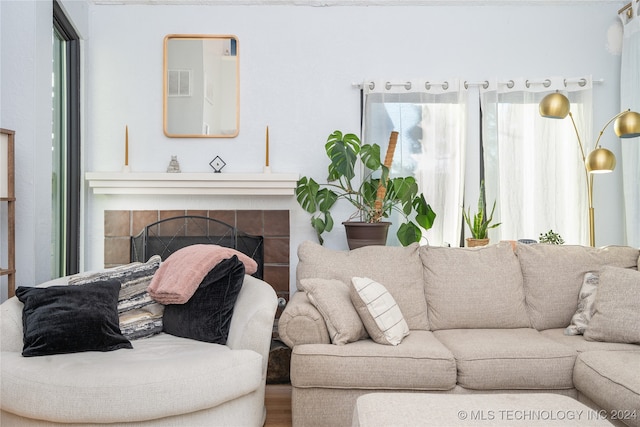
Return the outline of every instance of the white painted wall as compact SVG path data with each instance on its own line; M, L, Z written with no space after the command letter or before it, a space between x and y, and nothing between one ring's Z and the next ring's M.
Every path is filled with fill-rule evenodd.
M523 2L524 6L493 3L445 5L441 2L418 6L341 6L319 7L287 5L166 5L79 4L66 0L81 11L76 13L84 40L84 151L86 171L119 171L124 161L124 126L129 125L130 165L136 171L165 171L171 155L177 155L183 172L209 172L208 162L219 154L227 163L224 172L260 172L264 162L264 127L270 126L272 171L302 173L323 181L327 170L323 147L328 134L336 129L359 131L359 93L351 84L367 78L387 77L397 79L424 77L439 79L454 76L473 81L497 78L593 75L606 81L594 88L596 130L619 110L619 55L610 52L610 36L617 23L616 10L626 2L560 4ZM48 95L45 79L51 54L43 34L51 30L40 16L44 5L18 6L0 1L2 24L2 127L16 128L21 149L18 164L19 185L18 280L32 281L45 275L34 268L48 255L42 244L34 243L36 225L47 236L48 228L39 218L48 197L47 155ZM168 139L162 133L162 48L164 35L172 33L235 34L239 40L241 98L239 137L232 139ZM295 249L301 241L314 238L306 215L292 198L188 197L112 197L91 195L85 188L84 269L101 268L103 257L103 209L175 209L270 208L291 210L292 256L292 284L297 260ZM597 179L595 194L597 245L623 244L621 179L619 171ZM340 226L327 240L326 246L343 249L346 245ZM619 142L609 135L603 144L620 156Z
M17 263L16 285L36 283L50 274L49 269L38 269L37 266L49 266L50 215L44 213L51 212L50 203L51 169L51 68L52 47L51 42L51 21L52 7L51 2L10 2L0 2L1 14L1 35L2 71L0 109L0 126L16 131L15 139L16 195L16 257ZM6 282L2 281L2 298L6 298Z
M15 130L16 206L16 285L34 285L50 278L51 253L49 245L51 238L51 130L52 16L52 1L11 1L2 0L0 4L0 127ZM83 1L63 0L63 5L81 33L87 30L88 4ZM6 281L3 277L0 289L0 299L5 300L7 295ZM0 235L6 236L6 224L0 225ZM2 210L2 219L7 210Z

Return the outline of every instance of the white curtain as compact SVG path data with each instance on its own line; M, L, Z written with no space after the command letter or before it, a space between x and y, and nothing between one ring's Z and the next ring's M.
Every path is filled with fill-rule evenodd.
M433 227L424 234L423 244L457 246L459 242L462 214L466 128L466 92L462 90L457 79L433 81L415 79L406 81L366 80L363 85L364 103L363 143L380 144L382 156L386 153L390 133L394 130L400 132L390 176L415 176L420 189L437 215ZM395 244L395 232L389 232L389 244ZM399 221L395 220L393 225L397 229Z
M568 244L588 244L588 205L586 175L574 129L569 118L562 120L542 118L539 114L538 103L546 94L558 90L569 98L573 115L585 148L590 147L592 123L592 81L590 76L572 79L558 78L547 78L538 80L516 79L503 82L490 82L487 88L481 88L482 128L487 209L497 200L494 222L501 223L500 227L490 230L491 241L503 240L538 239L540 234L552 230L561 235Z
M640 113L640 18L639 14L640 4L634 0L631 2L630 13L627 9L619 14L624 26L623 45L621 63L621 110L630 109ZM634 247L640 247L640 138L623 139L621 145L623 185L625 208L626 232L627 244Z

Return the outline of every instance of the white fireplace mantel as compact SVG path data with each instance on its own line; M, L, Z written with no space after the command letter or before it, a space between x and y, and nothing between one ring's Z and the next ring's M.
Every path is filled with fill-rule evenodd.
M129 195L251 195L274 196L279 195L290 196L295 194L296 183L299 178L298 174L264 173L165 173L143 172L87 172L85 177L94 194Z

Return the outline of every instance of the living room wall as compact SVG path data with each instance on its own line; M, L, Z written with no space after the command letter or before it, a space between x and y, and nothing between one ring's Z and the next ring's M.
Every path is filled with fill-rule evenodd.
M209 171L208 161L219 154L227 163L224 172L259 172L263 166L265 126L270 126L272 170L279 172L302 173L324 179L326 167L322 150L327 135L335 129L359 131L359 91L351 86L373 76L397 79L426 76L436 80L454 75L472 81L494 78L592 75L605 83L594 85L595 124L603 123L618 110L619 58L608 38L617 24L616 7L609 3L508 5L487 3L475 7L468 3L444 7L441 2L427 6L311 7L289 5L277 6L94 5L91 9L91 36L87 44L87 92L91 94L87 106L87 170L117 171L122 165L123 126L129 125L132 168L139 171L163 171L171 155L178 155L183 172ZM241 99L240 135L234 139L211 140L167 139L162 132L162 37L174 33L209 34L234 34L239 38ZM618 173L598 181L596 195L598 245L622 243L620 178ZM291 208L292 249L302 240L314 239L306 216L292 198L280 202ZM240 201L217 197L206 200L163 200L170 204L191 203L219 206ZM99 264L101 235L97 233L88 241L90 265ZM343 249L347 245L341 232L331 233L326 246ZM101 208L88 210L88 222L99 222ZM616 143L610 138L605 144L617 152Z
M323 180L327 171L323 148L327 135L334 130L359 131L360 92L351 85L369 78L401 79L427 76L436 80L452 76L471 81L496 78L592 75L605 81L594 86L594 122L597 129L619 110L619 62L616 11L625 1L517 2L424 2L420 5L334 6L302 6L293 1L284 5L262 5L246 1L239 5L129 4L65 1L83 36L84 171L119 171L124 161L124 126L129 126L131 168L136 171L164 171L172 155L177 155L183 172L211 172L208 162L218 154L227 164L223 172L261 172L264 161L264 132L269 125L271 141L271 165L273 172L302 173ZM18 182L18 282L28 284L45 279L46 272L35 267L48 264L48 248L37 242L36 235L48 236L49 222L38 212L46 212L49 184L46 164L49 159L47 135L47 63L51 55L44 39L50 30L36 26L47 22L40 2L33 2L34 11L16 19L15 8L1 2L2 34L2 100L1 126L16 129L22 145L17 160ZM201 34L234 34L239 38L240 66L240 135L232 139L169 139L162 133L162 52L164 35L178 33ZM315 240L306 215L292 197L254 198L237 196L215 197L155 197L95 196L84 186L83 269L103 267L103 209L218 209L231 206L235 209L291 209L292 277L297 260L294 249L304 240ZM598 179L595 193L597 245L624 244L620 170ZM22 25L40 32L39 39L14 40L11 32ZM20 48L28 48L33 57L14 67L8 65ZM333 248L347 248L339 229L328 237L326 245ZM619 141L609 136L603 143L619 157ZM344 218L350 210L344 206L335 218ZM16 79L24 83L16 89L8 83Z

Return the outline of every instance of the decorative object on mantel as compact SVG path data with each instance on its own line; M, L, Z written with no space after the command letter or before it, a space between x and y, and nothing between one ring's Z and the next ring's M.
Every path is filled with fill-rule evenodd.
M125 148L124 165L122 169L122 172L130 172L129 159L129 138L128 125L126 125L125 128Z
M270 149L269 144L269 128L267 125L266 129L266 133L265 154L265 165L263 171L265 173L271 173L269 158L269 153Z
M541 233L539 237L539 242L542 243L560 245L565 243L564 240L559 233L556 233L552 231L554 230L549 230L549 231L545 233Z
M209 164L214 170L215 173L220 173L222 169L226 166L226 162L224 162L222 158L218 156L216 156Z
M431 228L436 215L426 201L423 194L418 192L418 186L414 177L405 177L389 178L389 172L397 139L398 133L392 131L384 164L380 159L380 145L361 144L360 139L354 134L344 134L336 129L328 138L325 148L329 160L327 184L321 185L309 177L303 177L297 181L296 192L297 201L304 210L312 214L311 223L318 236L319 242L323 244L322 233L332 231L334 222L330 210L338 199L345 199L355 207L356 211L344 224L346 228L349 224L358 223L372 224L377 228L394 211L399 213L405 218L397 232L398 239L403 246L420 241L422 234L421 227L426 230ZM374 243L370 240L364 239L359 242L348 242L350 249ZM360 184L351 182L356 176L356 166L362 173ZM383 238L374 244L386 245L386 232Z
M167 168L167 173L179 173L181 172L179 163L176 155L172 155L171 158L170 162Z
M546 118L563 119L569 115L575 131L585 171L588 201L589 234L590 246L595 246L595 232L593 198L593 175L612 172L616 165L615 155L609 150L600 146L599 142L606 128L615 120L614 131L619 138L634 138L640 136L640 114L631 110L627 110L619 113L609 120L601 130L592 151L586 152L580 137L577 127L570 109L570 102L566 96L558 92L554 92L545 96L539 103L539 112L541 116Z
M468 247L486 246L489 242L488 233L488 229L494 228L498 227L501 223L491 225L496 205L496 201L494 201L491 212L487 218L486 211L485 188L484 181L482 179L480 187L480 193L478 201L477 213L473 217L473 222L471 219L470 207L465 211L463 207L463 217L468 226L472 236L466 239Z

